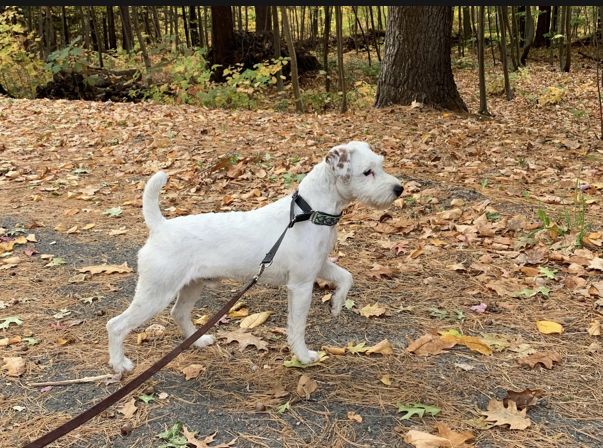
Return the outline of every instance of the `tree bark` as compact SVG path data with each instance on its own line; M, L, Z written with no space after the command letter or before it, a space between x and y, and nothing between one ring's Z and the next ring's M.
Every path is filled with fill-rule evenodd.
M479 84L480 104L478 114L490 116L487 106L486 86L485 77L485 62L484 39L485 11L485 6L479 6L478 9L478 64Z
M526 65L528 55L534 41L534 24L531 12L531 6L527 5L529 6L525 6L525 30L524 45L521 56L520 61L522 65Z
M147 73L149 73L151 68L151 63L148 54L145 41L144 40L140 28L138 13L138 10L136 6L133 6L133 11L134 27L138 42L142 53L145 66Z
M512 95L510 84L508 66L507 48L506 41L506 32L505 27L503 22L502 8L504 7L497 6L499 13L497 15L500 21L501 39L500 45L501 59L503 67L505 93L507 100L512 100Z
M562 62L561 67L562 71L566 72L570 72L571 62L571 40L572 36L571 23L572 11L571 6L565 6L565 39L564 46L565 44L564 59Z
M108 30L107 32L108 36L107 49L117 49L117 38L115 26L115 18L112 5L106 7L107 15Z
M212 60L212 64L220 64L213 73L213 79L223 81L223 70L229 66L235 63L234 58L234 30L232 10L230 6L211 6L211 16L212 24L211 28Z
M376 107L382 107L394 104L410 105L415 100L432 106L459 111L468 111L459 94L452 74L451 56L452 6L396 6L390 7L387 25L384 55L377 90Z
M286 41L290 58L291 70L291 80L293 87L296 107L296 111L302 113L304 112L304 107L300 91L297 64L297 60L290 26L286 10L287 6L281 6L282 26Z
M128 6L119 6L120 13L122 21L122 48L128 52L132 51L133 47L133 36L129 10Z
M551 14L552 6L548 5L549 6L538 6L539 10L535 35L533 45L534 48L549 47L550 43L550 37L545 37L545 34L548 34L550 29L551 23Z
M271 13L273 21L273 38L274 58L278 60L281 58L281 42L280 29L278 17L278 6L271 6ZM279 91L283 90L283 81L281 77L283 72L280 70L276 73L277 81L277 88Z
M325 14L324 30L323 43L323 67L325 71L325 91L328 92L330 91L330 76L328 64L329 42L330 31L331 23L331 7L327 5L328 6L324 6Z
M191 42L192 47L198 47L200 44L200 40L199 35L197 18L196 11L196 6L189 6L189 22Z
M255 24L256 28L256 32L260 32L267 31L271 29L270 16L270 11L269 6L255 6L256 18Z
M62 42L63 46L67 46L68 45L70 41L69 34L69 29L66 15L66 11L65 6L61 6L61 13L62 19L61 23L62 27L61 29L62 33Z
M347 110L347 91L346 87L344 67L343 62L343 40L342 19L342 15L341 6L335 6L336 20L337 49L338 68L338 72L339 88L342 93L342 101L340 111L344 114Z

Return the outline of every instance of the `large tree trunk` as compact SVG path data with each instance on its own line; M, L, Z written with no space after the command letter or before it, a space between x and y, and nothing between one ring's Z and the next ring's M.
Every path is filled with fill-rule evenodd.
M190 30L191 46L196 47L200 46L200 39L198 30L198 26L196 10L196 6L189 6L189 22Z
M415 101L452 110L467 111L467 107L458 93L451 69L451 53L452 7L444 6L396 6L390 7L387 25L383 62L377 88L376 107L382 107L394 104L408 105Z
M214 73L214 79L219 80L223 79L222 73L224 69L234 63L234 34L232 10L230 6L211 6L211 16L212 24L211 29L212 59L211 57L212 64L220 64L222 67L217 67Z
M533 47L537 48L545 46L548 47L550 44L550 38L544 36L549 32L551 24L551 14L552 6L538 6L539 10L535 35L533 45Z
M117 39L115 25L115 18L112 5L106 7L107 12L108 36L107 49L117 49Z
M129 52L133 50L133 35L130 17L129 8L128 6L119 6L120 13L122 21L122 47L125 51Z
M270 7L268 6L255 6L256 20L255 25L256 23L256 32L260 32L270 30L271 26Z

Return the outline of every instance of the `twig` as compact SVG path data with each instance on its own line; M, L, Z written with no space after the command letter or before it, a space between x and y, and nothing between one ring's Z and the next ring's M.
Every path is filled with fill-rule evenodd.
M93 382L106 379L112 379L116 376L113 374L105 374L103 375L86 377L75 379L64 380L32 383L27 384L32 387L57 386L74 384L85 383Z

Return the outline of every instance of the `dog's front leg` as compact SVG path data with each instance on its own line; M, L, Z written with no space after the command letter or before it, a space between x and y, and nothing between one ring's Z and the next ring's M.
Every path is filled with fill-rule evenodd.
M333 316L339 315L348 293L353 283L353 278L351 273L345 269L330 261L326 260L317 276L330 282L335 283L336 289L331 299L331 312Z
M292 351L300 362L304 364L315 362L319 359L319 354L314 351L308 350L305 341L305 330L307 317L312 298L313 281L302 283L291 283L287 284L288 292L288 342Z

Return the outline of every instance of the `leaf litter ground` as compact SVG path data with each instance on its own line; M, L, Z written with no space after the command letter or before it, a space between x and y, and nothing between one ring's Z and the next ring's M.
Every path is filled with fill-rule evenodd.
M147 234L140 212L141 190L148 175L163 167L172 175L161 200L166 216L222 210L244 210L258 207L292 190L301 177L333 145L353 139L369 140L386 158L387 169L404 180L406 192L388 211L374 211L358 205L349 208L341 222L335 258L354 274L355 284L341 317L333 320L328 311L328 290L317 287L307 332L310 347L332 349L320 364L303 370L282 365L291 358L286 346L286 295L284 289L257 287L244 298L245 306L219 325L218 331L236 332L243 315L271 311L267 321L246 331L267 344L268 351L250 345L243 351L227 337L204 351L189 350L135 393L134 410L129 397L62 440L54 446L162 446L158 435L179 421L201 440L218 431L210 447L236 439L235 446L359 446L366 447L407 446L403 439L410 430L436 434L436 425L476 436L466 447L594 447L603 445L603 418L597 410L603 400L600 337L587 331L602 319L603 278L601 265L603 150L597 136L596 85L587 61L585 70L564 75L537 65L516 82L517 98L511 103L490 96L491 119L411 107L320 115L290 115L264 111L227 111L181 106L0 99L0 203L1 249L0 340L2 357L25 367L22 372L2 371L0 446L18 446L84 410L120 385L97 383L39 387L30 383L108 374L105 322L126 308L136 284L136 253ZM167 311L150 322L161 325L137 338L146 328L139 328L127 341L127 350L141 371L182 339ZM525 389L538 389L544 396L527 407L531 425L522 431L491 425L484 417L491 401ZM221 304L237 284L228 283L208 289L193 316L201 321ZM459 89L472 110L477 109L477 87L472 72L456 72ZM405 351L409 344L427 334L431 342L444 338L438 354L423 356ZM403 420L397 408L430 406L440 411ZM550 368L518 360L536 353L557 359ZM563 86L566 95L559 104L538 105L548 102L549 86ZM393 355L366 354L366 349L388 339ZM557 323L564 331L546 335L538 330L537 321ZM82 271L82 267L124 264L135 270L110 273L105 267ZM412 434L407 440L441 437ZM579 235L584 247L574 246Z

